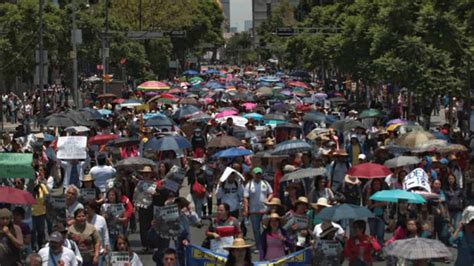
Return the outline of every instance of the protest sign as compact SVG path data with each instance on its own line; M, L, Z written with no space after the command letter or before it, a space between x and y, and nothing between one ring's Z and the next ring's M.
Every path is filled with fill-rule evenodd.
M86 202L92 201L96 199L96 189L94 188L82 188L81 191L81 196L85 203Z
M124 205L120 203L116 204L112 204L106 203L102 205L102 212L105 213L106 220L108 225L109 233L111 239L113 242L118 235L123 233L123 225L116 220L124 215L125 210Z
M424 170L420 168L416 168L411 172L407 175L405 176L403 184L403 189L409 191L407 190L418 189L422 189L426 191L427 192L431 192L431 189L428 176Z
M230 167L226 167L226 168L218 181L223 182L233 173L237 174L237 176L241 177L244 182L245 180L245 179L239 172L234 169Z
M130 260L129 253L127 252L112 252L110 261L111 263L111 265L118 266L130 266Z
M292 216L293 222L293 223L298 225L298 229L304 229L308 228L308 217L305 215L299 215L295 214Z
M164 178L167 179L173 180L178 183L182 183L183 180L186 174L186 170L176 165L173 165Z
M180 188L180 184L175 181L171 179L165 179L163 183L164 188L168 190L176 193L179 189Z
M34 171L31 165L33 157L31 153L0 153L0 178L34 178Z
M86 159L87 155L86 149L87 141L87 136L68 136L66 137L59 137L57 146L58 144L57 159Z
M61 223L66 221L66 215L67 217L66 209L65 196L61 194L50 194L47 198L46 203L47 215L50 220L54 223Z
M162 237L168 239L175 238L179 235L180 231L180 227L179 212L177 204L170 204L162 207L158 206L154 206L155 229L158 234Z
M226 255L228 255L228 250L227 250L223 247L231 246L234 239L234 237L233 236L229 236L227 237L221 237L217 240L218 239L211 239L210 246L213 251L219 254Z

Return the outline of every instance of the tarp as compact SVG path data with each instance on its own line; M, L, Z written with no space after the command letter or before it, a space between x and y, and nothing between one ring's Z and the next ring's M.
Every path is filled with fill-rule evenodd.
M31 164L33 158L31 153L0 153L0 178L34 178L34 171Z
M189 245L186 249L186 265L191 266L224 265L227 259L227 257L212 251L211 250L194 245ZM311 265L311 260L312 252L311 248L306 248L306 249L295 252L281 258L270 261L254 262L253 261L253 265L264 266L281 266L285 265L292 266L296 266Z

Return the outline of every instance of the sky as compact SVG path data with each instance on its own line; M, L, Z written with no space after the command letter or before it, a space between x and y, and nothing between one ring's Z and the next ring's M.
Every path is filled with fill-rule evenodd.
M239 32L244 30L244 21L247 20L251 20L252 18L251 9L252 11L252 0L230 0L230 13L231 11L230 18L230 27L237 27Z

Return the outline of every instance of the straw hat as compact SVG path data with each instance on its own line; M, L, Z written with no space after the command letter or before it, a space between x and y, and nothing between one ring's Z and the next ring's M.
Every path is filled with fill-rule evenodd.
M251 244L247 244L243 238L235 238L231 246L223 247L226 249L233 249L248 248L252 246Z
M303 204L305 204L309 206L309 202L307 197L301 196L302 197L298 197L297 201L295 202L295 206L302 203Z
M333 154L335 156L348 156L348 154L345 149L340 149L336 150Z
M281 200L277 197L273 197L269 200L271 201L268 201L264 202L265 205L270 206L281 206Z
M264 144L264 146L274 146L275 144L272 138L267 138Z
M153 169L149 166L144 166L143 169L142 169L137 172L144 173L152 173L153 171Z
M279 214L274 212L272 213L271 214L266 216L262 222L262 224L266 227L270 226L269 225L270 220L273 219L278 219L281 225L283 218L278 215Z
M330 207L333 205L330 205L327 198L322 197L318 199L316 203L312 203L311 206L314 208L318 208L320 206L326 207Z
M94 177L93 179L92 175L89 174L84 176L82 181L84 182L93 181L94 181Z

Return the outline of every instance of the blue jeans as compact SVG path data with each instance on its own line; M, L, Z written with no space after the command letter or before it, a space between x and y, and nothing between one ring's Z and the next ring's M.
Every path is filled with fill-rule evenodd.
M202 218L203 214L203 208L204 200L206 200L206 197L202 198L197 197L193 194L190 195L192 195L192 199L194 203L195 209L196 212L199 218Z
M382 218L377 216L373 218L368 218L368 222L370 230L370 234L376 238L379 244L383 247L384 241L385 224Z
M37 247L40 250L45 242L45 229L46 215L40 215L38 216L32 216L32 222L31 247L33 248Z
M252 226L252 228L256 245L257 250L261 250L261 224L263 215L261 214L250 214L249 216Z
M455 228L457 228L459 224L462 217L462 211L449 211L451 219L451 225Z

